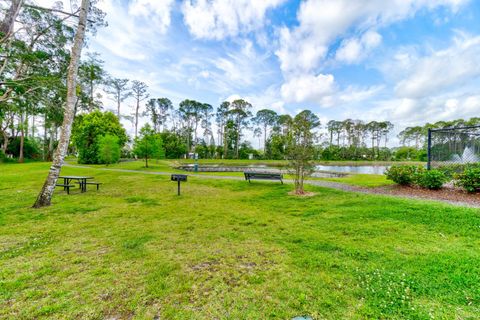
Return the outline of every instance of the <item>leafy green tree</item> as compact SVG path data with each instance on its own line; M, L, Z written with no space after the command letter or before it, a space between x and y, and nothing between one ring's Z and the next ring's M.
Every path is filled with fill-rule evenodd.
M166 130L160 133L160 137L162 138L163 144L165 151L165 157L168 159L176 159L180 158L187 152L187 148L186 144L180 136L174 132L168 131Z
M105 89L106 92L111 95L113 99L117 104L117 116L120 120L121 116L121 111L120 113L121 103L131 96L132 96L132 92L128 86L129 81L128 79L114 78L109 78L106 83L107 87Z
M249 158L251 154L254 158L258 158L259 156L259 152L253 148L250 142L244 141L246 142L241 143L239 150L239 158L242 159L249 159Z
M148 167L148 159L161 159L165 158L165 150L163 146L163 142L161 136L154 131L148 123L145 126L141 128L139 137L136 138L134 142L133 153L137 156L145 159L145 167Z
M155 132L160 132L160 128L162 125L164 130L166 122L169 115L169 111L173 109L173 105L171 101L167 98L158 98L156 99L151 99L147 102L146 107L146 114L149 115L151 120L153 124L153 128Z
M180 118L183 122L183 126L187 144L187 151L190 152L192 143L191 140L191 136L194 131L194 127L196 122L197 116L197 108L199 104L197 101L188 99L184 99L186 100L181 101L179 105L178 113ZM195 136L196 138L196 133Z
M102 105L101 98L99 95L95 96L95 90L106 81L106 72L103 67L104 61L101 60L98 53L88 53L86 60L81 62L78 72L78 77L79 87L81 91L80 96L84 98L81 101L81 108L90 112L96 109L100 109Z
M282 135L279 131L274 131L270 136L267 141L266 144L266 152L265 157L266 159L279 160L285 160L286 136Z
M327 123L327 129L330 135L330 145L333 145L333 138L335 134L336 136L336 144L338 148L340 145L340 136L342 129L342 122L340 121L332 120Z
M131 87L133 97L134 97L136 103L134 117L135 134L135 138L137 137L138 133L138 119L140 114L139 109L140 111L140 102L148 98L149 94L147 93L148 85L143 82L137 80L133 80L132 83L132 89Z
M78 151L78 163L97 164L101 163L99 156L99 148L98 144L99 138L108 134L118 138L118 144L121 149L124 146L128 139L125 130L120 123L118 117L111 112L101 112L97 110L89 114L81 115L76 117L72 134L72 141Z
M231 102L230 107L229 114L231 115L234 122L236 131L235 138L235 158L238 159L239 155L240 140L242 133L242 128L248 126L248 118L252 116L251 110L253 106L248 102L242 99L238 99Z
M293 168L294 174L295 193L299 195L304 194L304 179L313 171L313 165L312 161L315 153L314 143L317 135L313 130L321 125L317 116L308 110L304 110L294 117L292 125L292 129L288 137L288 143L287 147L288 157L290 164Z
M405 146L411 146L412 142L417 150L418 150L425 141L426 135L426 131L423 127L419 126L415 126L413 127L408 127L401 131L398 136L402 145Z
M226 124L229 118L229 114L230 102L226 101L223 101L217 109L215 116L216 116L216 121L218 129L218 137L217 141L220 146L223 146L222 151L223 158L227 158L227 149L225 135L226 137L226 129L225 131Z
M214 144L214 138L213 133L211 129L211 118L213 110L213 108L210 104L204 103L203 103L200 110L202 114L201 125L204 130L203 135L203 137L206 143Z
M120 158L121 150L119 143L119 137L108 134L103 136L98 139L98 148L99 152L98 157L101 163L103 163L107 165L118 162Z
M264 145L264 154L266 151L266 147L267 135L269 128L270 128L275 125L278 120L278 116L276 112L272 110L266 109L262 109L257 112L255 117L252 120L254 123L262 127L262 129L264 137L263 141Z

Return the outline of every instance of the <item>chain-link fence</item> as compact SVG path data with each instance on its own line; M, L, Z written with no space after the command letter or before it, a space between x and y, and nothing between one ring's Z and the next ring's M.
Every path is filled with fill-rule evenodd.
M480 163L480 126L474 126L472 127L451 128L433 129L429 129L428 134L428 168L434 168L443 167L458 171L466 165L468 165Z

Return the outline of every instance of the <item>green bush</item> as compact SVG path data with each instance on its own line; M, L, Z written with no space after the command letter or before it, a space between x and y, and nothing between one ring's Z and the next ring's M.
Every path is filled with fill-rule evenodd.
M441 189L444 183L448 181L448 177L440 170L433 169L431 170L424 170L417 172L416 179L416 184L423 188L435 190Z
M110 164L119 162L121 151L119 143L119 138L108 134L103 136L98 139L98 149L99 151L98 158L102 164Z
M411 165L394 165L386 170L385 174L389 180L391 180L398 184L403 185L413 185L416 181L417 175L426 170L422 167Z
M6 163L15 162L15 160L7 157L3 152L4 151L0 151L0 163Z
M78 162L84 164L99 164L101 163L98 140L103 136L108 135L117 137L120 148L124 146L128 139L125 131L118 119L112 112L105 112L95 111L88 114L77 116L72 129L72 144L78 149Z
M480 167L468 167L463 171L465 172L461 173L455 175L455 185L464 188L466 191L471 193L476 192L480 189Z
M25 137L24 139L23 154L25 159L39 159L41 156L41 150L39 142L33 138ZM7 149L7 153L12 154L16 158L18 158L20 153L20 145L21 141L19 136L11 140L9 144Z

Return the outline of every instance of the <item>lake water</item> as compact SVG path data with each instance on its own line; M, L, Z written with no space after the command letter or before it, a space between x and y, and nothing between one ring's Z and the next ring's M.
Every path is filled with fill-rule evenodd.
M314 169L321 171L326 171L346 173L369 174L382 174L390 167L386 166L374 166L370 165L360 166L345 166L323 165L317 165Z
M383 174L389 166L378 166L372 165L352 166L327 165L319 165L315 166L315 171L322 171L316 173L316 176L321 177L329 177L334 173L342 173L346 174L350 173L363 174ZM266 165L231 166L213 165L200 165L198 168L199 171L204 172L242 172L246 170L256 170L254 169L263 170L272 170L277 171L285 168L277 167L270 167ZM194 165L192 164L186 164L177 168L179 169L189 171L193 171ZM332 174L328 174L330 171Z

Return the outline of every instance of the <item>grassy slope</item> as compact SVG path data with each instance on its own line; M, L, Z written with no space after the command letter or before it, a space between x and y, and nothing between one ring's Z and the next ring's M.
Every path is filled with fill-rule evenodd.
M183 196L175 196L175 184L166 176L94 171L95 178L106 183L99 192L76 193L68 196L58 191L52 207L40 210L29 209L49 166L45 164L0 165L0 318L83 318L130 317L151 319L157 315L167 319L253 319L276 318L285 319L304 314L330 319L349 318L452 318L475 319L480 313L480 234L480 214L478 210L429 203L355 194L310 187L317 195L306 199L287 196L292 186L258 182L250 184L240 181L222 181L191 178L183 187ZM87 169L65 168L63 174L93 174Z

